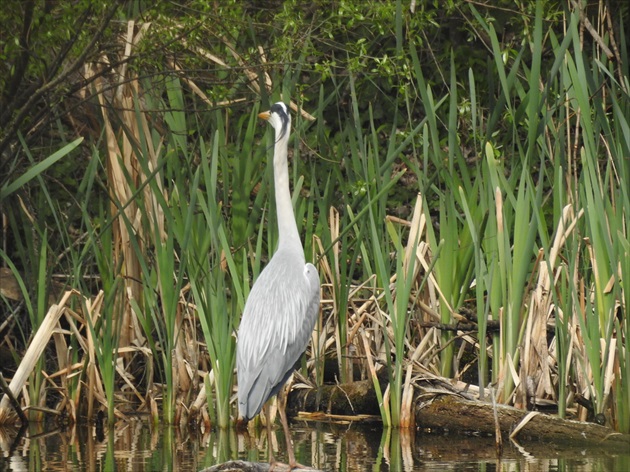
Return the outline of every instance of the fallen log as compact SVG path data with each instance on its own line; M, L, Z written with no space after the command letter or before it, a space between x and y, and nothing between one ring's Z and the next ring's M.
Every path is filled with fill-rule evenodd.
M426 431L448 431L452 433L468 434L495 435L495 417L492 403L481 401L453 386L450 379L436 378L417 380L414 384L414 393L413 412L417 428ZM550 442L557 444L590 445L626 450L630 447L630 435L619 433L608 427L592 423L563 419L553 415L522 410L507 405L497 404L498 427L503 437L526 441L530 440ZM352 416L379 414L378 403L372 380L365 380L348 384L326 385L311 389L294 389L288 396L287 411L288 415L294 417L300 412L323 412L329 415L345 415L349 421ZM381 388L383 392L386 385L382 382Z
M354 415L380 415L379 407L372 380L365 380L344 384L324 385L314 388L306 388L294 389L289 393L287 405L287 414L292 417L297 416L299 412L324 412L328 414L349 416Z
M551 415L535 412L529 412L506 405L496 404L500 430L503 436L523 441L534 440L556 443L569 443L573 445L598 445L627 451L630 446L630 435L616 432L610 428L596 424L564 419ZM465 433L470 432L491 435L495 434L494 412L492 403L469 399L450 393L437 394L431 391L431 399L421 395L416 396L415 411L416 425L422 429Z

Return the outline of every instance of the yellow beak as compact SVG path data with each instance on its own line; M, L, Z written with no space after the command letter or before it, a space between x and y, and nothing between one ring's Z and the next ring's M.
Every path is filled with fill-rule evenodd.
M269 111L265 111L258 114L258 117L262 119L267 120L270 118L270 113Z

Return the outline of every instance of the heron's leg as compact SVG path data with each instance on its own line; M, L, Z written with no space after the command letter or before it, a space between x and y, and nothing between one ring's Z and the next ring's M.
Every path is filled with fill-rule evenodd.
M286 413L286 408L288 388L282 388L278 394L278 409L286 440L289 469L292 470L297 468L304 469L312 469L309 467L298 463L295 457L291 435L288 424Z
M265 414L267 436L268 448L268 460L270 464L270 470L272 470L276 462L275 458L273 454L272 434L271 419L270 421L269 407L268 402L263 405L264 416Z
M297 463L295 458L292 441L285 410L286 406L286 398L285 389L281 388L278 394L278 408L285 436L289 465L290 469L295 468Z

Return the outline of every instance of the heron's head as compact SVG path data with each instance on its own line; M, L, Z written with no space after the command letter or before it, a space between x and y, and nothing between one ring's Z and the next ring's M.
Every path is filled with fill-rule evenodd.
M259 114L259 117L269 122L273 126L276 131L277 139L280 139L289 134L291 123L291 119L288 107L284 102L277 102L271 106L270 110Z

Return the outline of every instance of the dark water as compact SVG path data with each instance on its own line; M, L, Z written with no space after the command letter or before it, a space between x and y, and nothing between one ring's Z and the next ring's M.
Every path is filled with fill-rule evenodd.
M584 448L561 447L542 443L505 444L501 461L496 458L494 439L422 434L402 434L397 431L384 431L380 425L309 423L298 422L291 425L298 462L328 471L578 471L630 471L630 450L607 451L596 445ZM43 431L32 428L24 438L15 441L16 431L0 430L0 447L2 451L0 470L23 471L193 471L232 459L267 461L267 444L264 432L248 437L233 431L213 431L206 434L186 432L166 427L153 428L141 420L117 425L98 440L94 428L78 428L65 431ZM277 459L285 460L285 442L280 430L272 438Z

